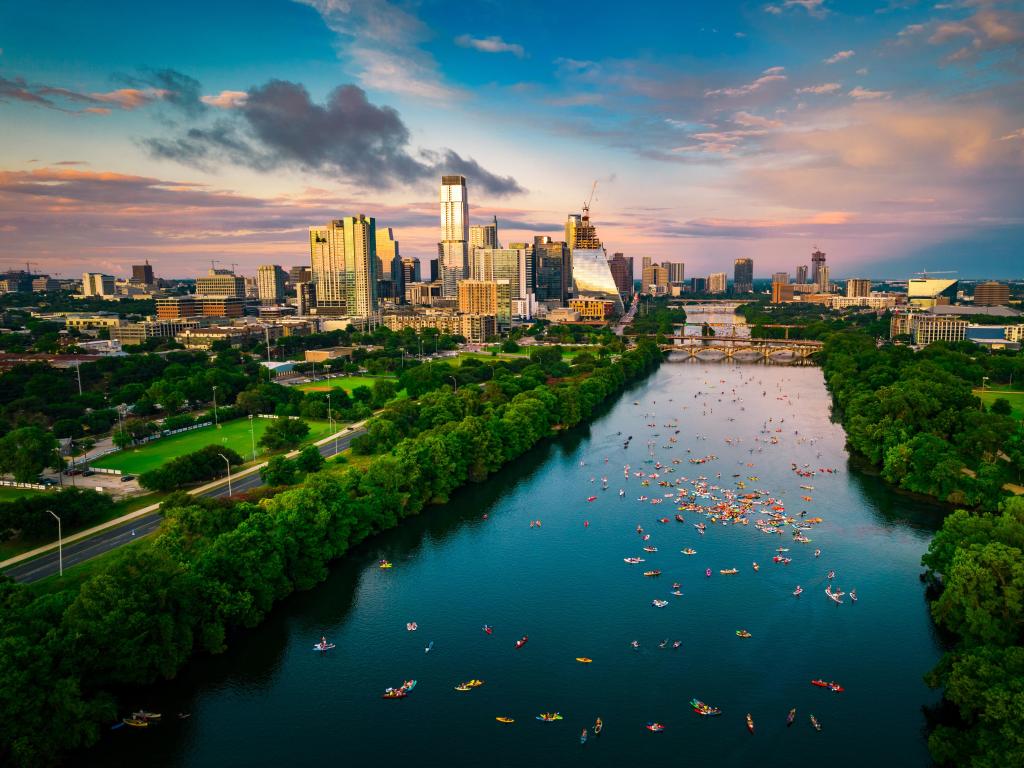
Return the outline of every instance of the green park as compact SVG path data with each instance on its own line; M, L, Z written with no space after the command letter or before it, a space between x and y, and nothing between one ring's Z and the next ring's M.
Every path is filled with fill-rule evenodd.
M990 407L999 399L1005 399L1011 406L1011 417L1018 420L1024 419L1024 391L1012 390L1007 387L1005 388L989 386L983 389L975 389L974 394L981 399L986 407Z
M205 427L158 439L146 444L113 453L90 463L92 467L116 469L124 473L138 474L159 468L172 459L197 451L209 445L216 445L230 448L247 460L252 458L254 445L257 458L266 453L266 448L259 445L260 439L273 420L264 418L253 418L251 424L249 419L241 418L216 426ZM330 421L306 420L311 430L302 443L315 442L331 434Z

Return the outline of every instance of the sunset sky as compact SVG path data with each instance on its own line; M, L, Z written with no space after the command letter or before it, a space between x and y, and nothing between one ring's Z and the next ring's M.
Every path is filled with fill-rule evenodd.
M36 270L70 276L88 269L123 275L147 257L160 277L194 277L215 259L250 275L260 263L308 264L307 226L362 212L395 229L405 256L432 257L438 237L437 183L442 172L466 175L474 224L497 216L502 242L561 234L566 214L579 208L598 179L592 215L608 250L685 262L687 277L731 270L734 257L753 257L757 278L807 262L815 244L827 252L833 276L906 277L911 270L957 270L961 278L1022 276L1024 263L1024 1L802 0L632 3L472 2L353 0L140 3L115 0L93 3L35 1L0 4L0 260L4 269L37 261Z

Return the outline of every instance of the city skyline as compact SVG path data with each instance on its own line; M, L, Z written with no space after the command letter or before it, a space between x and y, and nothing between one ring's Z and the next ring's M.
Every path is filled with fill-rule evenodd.
M685 262L690 275L708 274L739 258L753 258L757 277L792 268L817 244L850 276L897 277L922 269L958 269L962 277L1014 277L1023 227L1017 208L1024 182L1024 101L1019 69L1024 26L1012 3L990 1L944 4L815 1L658 8L659 19L544 7L507 8L310 0L249 7L181 5L169 10L105 4L81 19L43 4L0 9L0 109L7 139L0 149L0 258L8 269L32 260L40 271L69 276L91 270L121 275L146 258L168 277L194 276L215 258L253 275L259 264L301 262L308 225L362 212L394 230L406 256L429 260L437 247L437 178L463 174L474 189L470 225L488 224L496 216L507 243L558 235L598 180L592 215L610 252ZM159 39L133 33L142 27L162 29Z

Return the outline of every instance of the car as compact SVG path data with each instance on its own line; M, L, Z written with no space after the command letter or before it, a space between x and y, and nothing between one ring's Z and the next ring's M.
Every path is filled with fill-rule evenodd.
M82 473L81 473L83 477L90 477L96 474L94 471L87 469L82 471Z
M37 481L41 484L47 486L57 485L58 481L52 478L46 477L42 477Z
M74 476L82 474L82 470L77 468L70 468L65 471L66 476Z
M130 474L125 474L120 476L120 481L123 482L127 482L131 481L135 479L135 476Z

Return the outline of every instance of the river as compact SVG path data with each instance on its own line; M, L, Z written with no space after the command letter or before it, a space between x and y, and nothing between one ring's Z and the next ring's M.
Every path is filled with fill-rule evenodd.
M940 511L891 492L878 480L849 467L841 428L829 421L829 398L817 367L671 361L608 408L590 424L545 443L486 483L465 488L445 504L362 546L336 565L325 584L284 601L257 630L235 634L227 655L198 658L174 681L149 688L135 705L164 712L165 723L148 729L112 731L74 763L87 765L252 766L412 763L447 766L638 765L794 766L928 765L921 707L938 699L921 681L940 655L919 579L921 555L940 520ZM824 517L805 545L746 526L713 524L707 518L685 511L686 524L657 522L677 512L671 499L657 507L637 499L670 490L624 474L623 466L653 474L661 460L661 480L705 477L728 489L738 480L783 500L788 514ZM860 601L836 606L823 594L829 569L842 589L856 588ZM419 683L405 700L381 700L383 690L414 677ZM721 717L698 717L686 704L694 696L722 709ZM581 746L578 735L600 715L605 732ZM815 678L839 681L847 690L838 694L809 684ZM790 463L837 470L800 478ZM339 646L325 655L310 650L322 634ZM649 532L657 553L643 553L637 525ZM790 565L771 562L779 546L789 548ZM453 687L475 677L485 685L459 693ZM537 722L537 713L562 712L561 722ZM666 725L660 734L644 729L649 720ZM658 647L664 639L683 641L679 649ZM799 712L792 728L784 722L791 706ZM712 454L718 457L698 466L687 460ZM820 733L809 727L810 712L823 724ZM375 567L381 557L395 563L390 571ZM744 726L748 711L756 724L754 736ZM644 578L647 567L664 571L660 578ZM526 633L530 641L519 651L512 643ZM625 564L627 556L645 556L643 565ZM662 610L652 607L654 597L670 601ZM671 595L673 581L681 582L682 597ZM708 522L704 536L691 523Z

